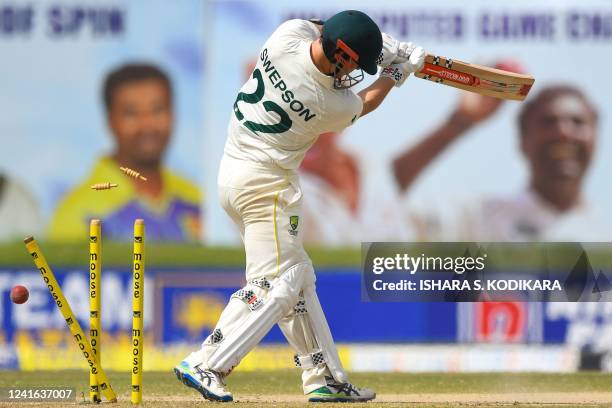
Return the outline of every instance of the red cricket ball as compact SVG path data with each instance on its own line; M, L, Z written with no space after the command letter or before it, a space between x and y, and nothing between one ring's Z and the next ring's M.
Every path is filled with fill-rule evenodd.
M15 285L11 290L10 294L10 298L13 302L17 304L21 304L25 303L28 299L29 297L29 293L28 289L24 286L20 285Z

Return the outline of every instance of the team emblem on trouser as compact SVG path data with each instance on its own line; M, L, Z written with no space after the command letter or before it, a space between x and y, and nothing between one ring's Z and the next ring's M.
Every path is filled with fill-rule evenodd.
M298 232L297 230L299 221L299 216L295 215L289 217L290 225L291 229L287 231L289 232L289 234L293 236L297 236Z

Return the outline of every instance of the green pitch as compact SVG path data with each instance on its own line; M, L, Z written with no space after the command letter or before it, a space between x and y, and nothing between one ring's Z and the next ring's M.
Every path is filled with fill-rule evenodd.
M323 404L321 408L344 407L382 407L386 408L411 406L422 407L568 407L599 407L612 405L612 374L590 373L561 374L519 373L477 373L473 374L445 373L410 374L404 373L355 373L350 376L355 384L370 387L377 391L378 397L376 401L365 404ZM250 407L291 407L310 406L301 392L298 370L241 372L233 373L227 380L229 389L234 393L235 400L242 405ZM143 382L144 407L191 407L202 406L203 401L197 393L178 382L172 373L160 372L145 372ZM87 397L88 377L84 371L35 372L6 372L0 372L0 386L39 387L76 387L79 402L83 391ZM129 399L130 374L109 372L109 379L119 398L119 403L112 406L125 407L131 406ZM60 407L59 403L44 403L31 406ZM0 402L0 406L16 406ZM222 405L207 403L217 407Z

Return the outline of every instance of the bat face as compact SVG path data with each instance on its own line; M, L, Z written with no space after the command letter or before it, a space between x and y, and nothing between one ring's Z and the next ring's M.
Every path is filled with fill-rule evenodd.
M503 99L524 100L532 86L534 82L534 78L528 75L524 75L498 69L457 61L439 56L427 55L423 69L415 74L417 77L468 91Z

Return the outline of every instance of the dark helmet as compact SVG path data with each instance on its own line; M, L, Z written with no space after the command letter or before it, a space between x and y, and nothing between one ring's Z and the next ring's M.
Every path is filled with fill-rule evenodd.
M357 63L359 67L369 74L376 74L377 70L377 65L376 61L380 54L382 49L382 36L380 30L374 21L364 13L356 10L346 10L334 15L326 21L323 26L322 41L323 49L326 56L330 61L335 62L334 54L339 47L345 52Z

